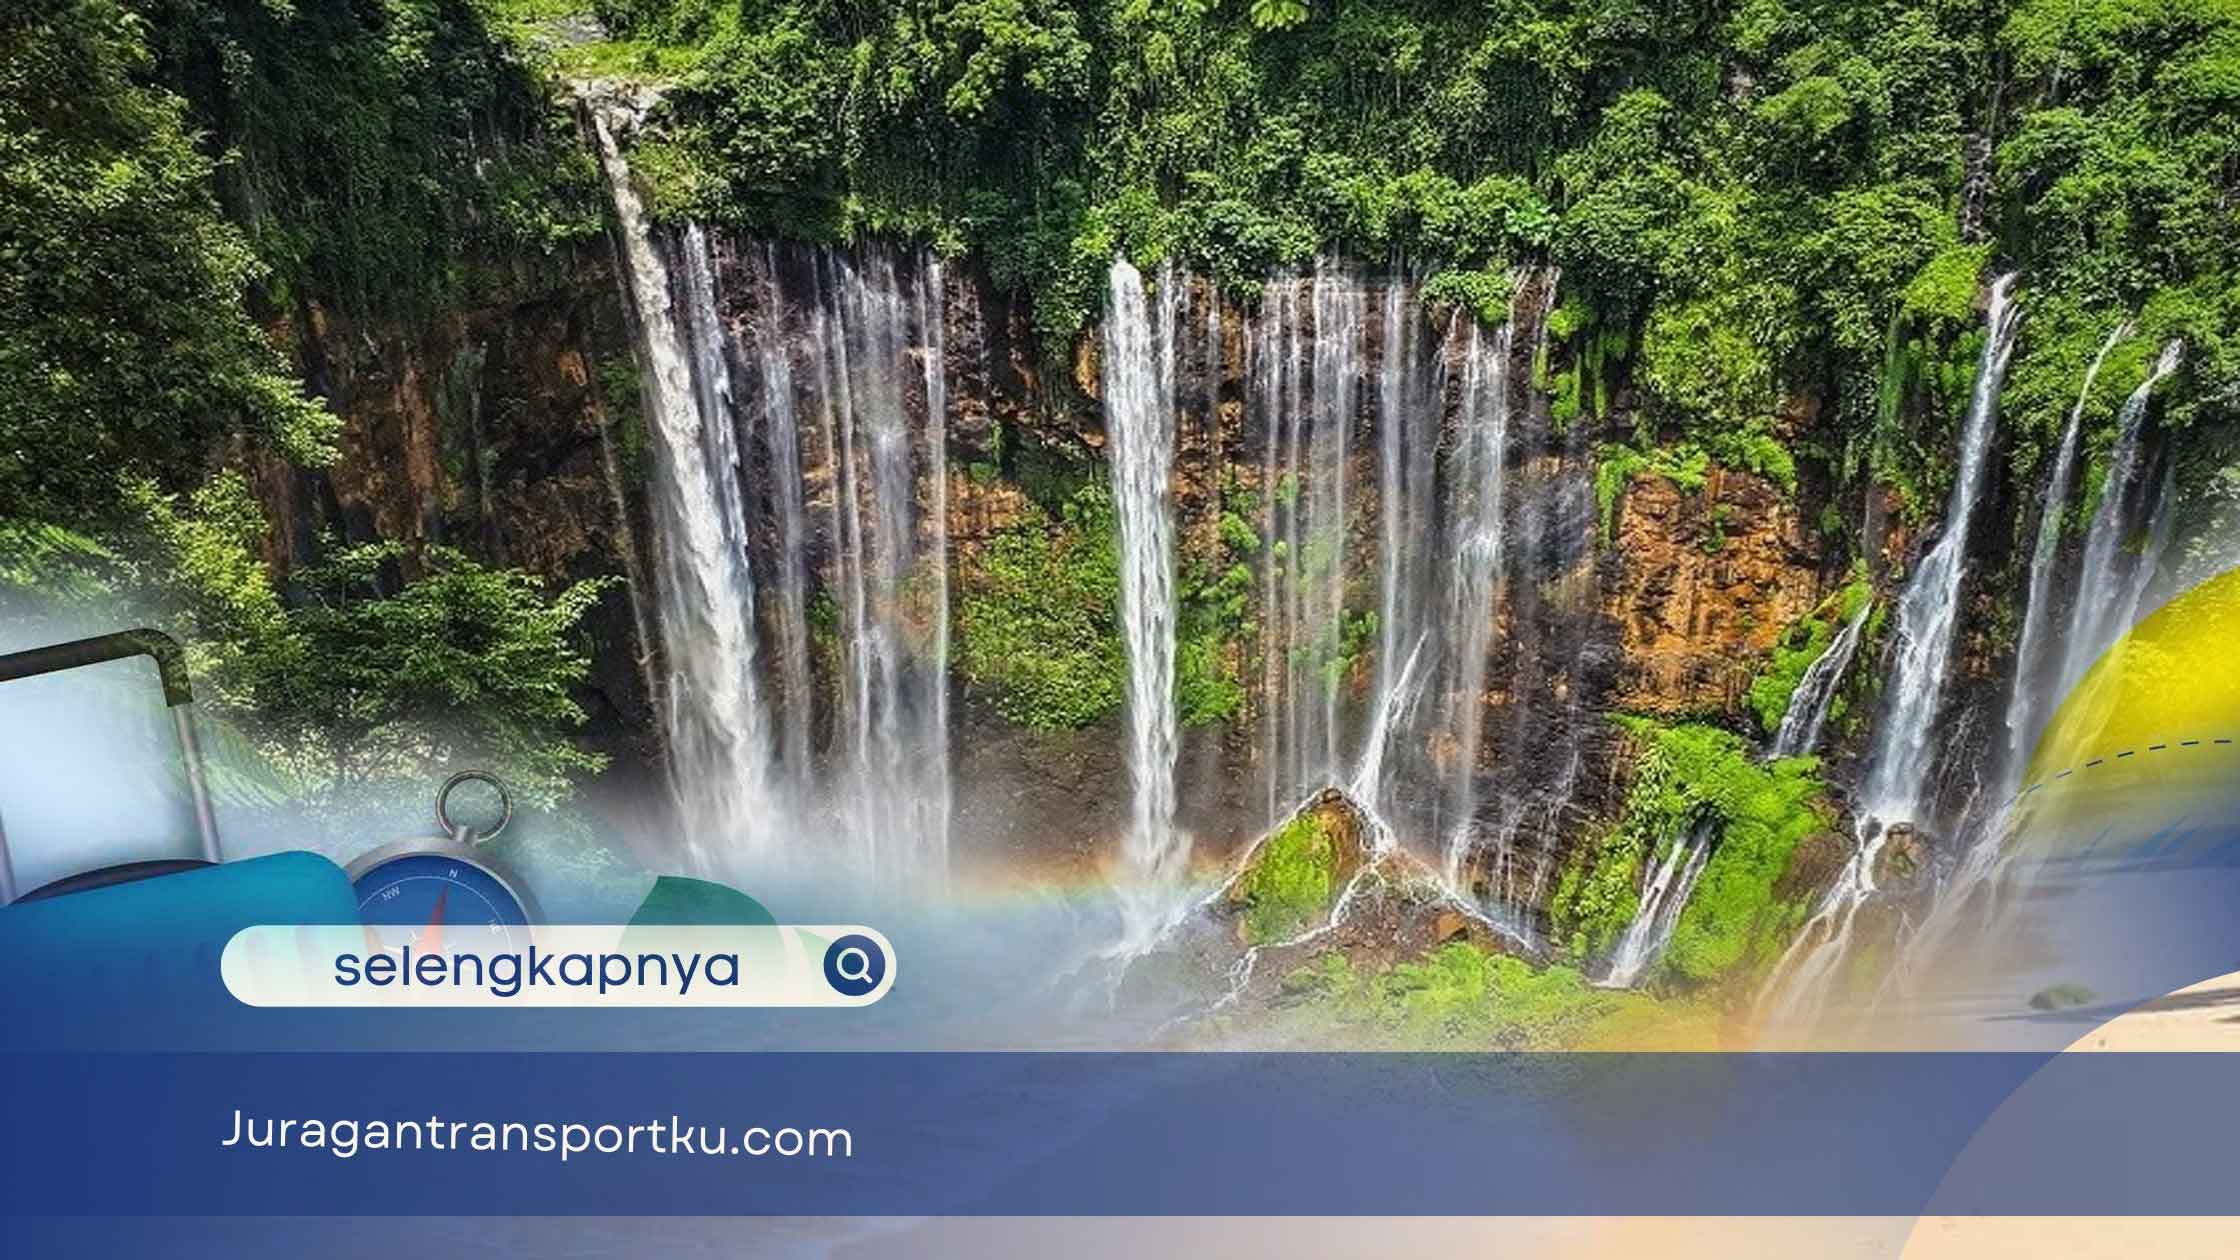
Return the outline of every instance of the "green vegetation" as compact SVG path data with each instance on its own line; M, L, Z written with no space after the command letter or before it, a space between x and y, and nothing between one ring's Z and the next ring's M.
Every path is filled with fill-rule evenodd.
M182 632L207 695L221 789L275 801L280 790L333 807L384 779L454 757L492 766L543 802L601 763L573 741L586 716L570 696L589 673L576 625L602 589L592 582L550 593L521 573L488 569L456 552L389 542L342 547L280 584L261 556L268 522L237 469L256 457L312 469L335 459L339 422L300 382L284 333L310 307L375 320L415 319L601 232L594 172L571 130L463 0L298 0L284 5L195 0L57 0L0 14L0 252L0 584L10 618L41 627L144 617Z
M1185 726L1197 726L1233 720L1242 709L1245 694L1231 640L1216 631L1206 631L1177 641L1175 691L1178 720Z
M589 670L589 658L574 628L610 583L586 580L551 593L519 571L491 570L450 548L410 549L400 542L342 548L295 580L308 597L286 611L283 635L240 656L265 727L296 769L322 781L351 786L385 776L419 777L429 763L493 766L532 801L548 804L566 795L570 780L605 763L561 736L586 720L571 693ZM408 563L416 576L385 586L384 571Z
M284 585L263 569L258 512L224 470L316 468L335 457L338 422L305 387L314 313L386 340L557 274L601 233L598 179L549 76L619 75L671 85L632 154L655 213L803 240L906 237L983 260L997 283L1030 294L1041 354L1056 359L1097 311L1109 258L1180 259L1249 299L1264 275L1329 250L1420 265L1432 300L1498 319L1522 269L1560 267L1561 298L1539 368L1560 425L1627 412L1634 431L1604 450L1596 491L1606 531L1637 476L1700 488L1712 465L1754 472L1793 492L1803 465L1840 487L1882 481L1915 518L1936 510L1982 336L1976 294L1990 270L2019 268L2029 312L2001 420L2015 471L2036 470L2065 418L2084 363L2120 317L2138 322L2087 401L2087 466L2072 511L2089 512L2115 408L2167 338L2189 348L2160 405L2190 523L2232 514L2240 367L2240 5L2230 0L1875 0L1839 5L1779 0L1508 0L1492 7L1439 0L1190 0L585 0L612 37L582 39L580 0L50 0L0 15L0 383L0 581L54 599L193 610L198 663L219 674L293 636L340 633L351 651L413 659L430 633L458 650L431 667L447 686L359 671L328 682L496 706L534 736L488 736L548 784L581 768L553 748L577 721L544 690L501 688L486 670L520 645L468 638L439 608L521 611L551 641L587 600L434 551L341 548ZM1047 728L1091 721L1119 707L1125 663L1113 625L1109 524L1079 470L1026 451L997 458L1045 515L990 544L978 589L962 589L960 666L1016 720ZM1332 558L1332 539L1280 557L1247 528L1185 579L1176 701L1188 722L1222 722L1242 710L1250 557L1310 575ZM226 681L243 721L365 721L377 745L402 715L338 715L315 694ZM1752 701L1763 720L1822 630L1793 627ZM1354 618L1307 663L1333 686L1376 627ZM1616 860L1580 913L1598 937L1624 906ZM643 454L627 421L619 427L625 469Z
M1598 453L1595 490L1598 510L1605 537L1615 541L1619 510L1625 490L1637 476L1658 476L1667 479L1686 494L1699 493L1708 480L1709 456L1700 448L1691 444L1674 447L1655 447L1645 450L1621 443L1605 445Z
M1698 985L1752 972L1773 960L1809 907L1780 899L1775 890L1798 843L1831 824L1814 758L1799 757L1768 763L1756 761L1746 740L1728 731L1697 724L1666 726L1642 718L1618 718L1641 750L1622 817L1604 839L1583 847L1560 879L1549 909L1554 934L1570 957L1582 961L1597 957L1613 944L1638 909L1638 887L1643 867L1699 827L1712 829L1714 847L1657 968L1657 974Z
M1233 720L1242 710L1246 695L1243 676L1249 609L1256 581L1252 565L1262 545L1250 522L1257 510L1257 496L1233 483L1223 485L1217 549L1210 559L1197 553L1186 554L1180 566L1175 695L1178 717L1186 727Z
M1703 442L1689 440L1658 445L1645 435L1638 445L1612 442L1599 448L1596 475L1596 500L1605 538L1615 540L1618 514L1626 488L1639 476L1657 476L1670 481L1684 493L1692 495L1702 491L1713 463L1766 478L1791 495L1798 488L1795 459L1787 447L1770 432L1770 420L1760 419L1710 436Z
M43 604L12 606L13 616L26 621L83 610L114 619L119 609L177 632L186 640L218 761L235 800L275 805L285 798L335 811L394 798L398 780L408 780L417 799L430 764L474 764L501 774L529 801L549 805L567 796L573 779L604 764L572 739L586 717L572 695L588 674L589 660L578 625L608 584L586 580L553 592L520 572L486 568L452 549L390 542L334 547L325 561L291 575L286 601L254 549L266 526L242 478L227 472L188 496L167 495L145 480L128 482L123 494L136 518L106 547L57 531L9 539L18 569L0 570L0 577L41 593Z
M1119 577L1112 504L1102 481L1082 482L1055 515L1036 505L1022 521L996 535L962 572L957 610L959 666L969 682L991 688L997 710L1012 721L1037 730L1083 726L1118 711L1125 699L1127 660L1117 616Z
M1639 886L1645 864L1681 836L1664 836L1642 830L1642 825L1662 822L1646 811L1637 814L1630 801L1624 819L1602 839L1580 845L1560 877L1548 910L1555 935L1567 957L1583 962L1608 951L1639 910Z
M1649 1003L1640 995L1591 987L1576 968L1561 965L1537 968L1519 958L1489 953L1465 942L1449 942L1418 961L1396 963L1381 970L1365 971L1334 950L1285 976L1280 1001L1291 1010L1292 1018L1314 1022L1319 1040L1333 1033L1373 1045L1416 1047L1447 1045L1532 1049L1573 1047L1589 1041Z
M1763 732L1770 735L1778 729L1797 687L1813 663L1823 655L1844 626L1873 598L1872 586L1862 563L1855 568L1851 580L1814 610L1785 629L1776 642L1767 665L1753 681L1748 694L1748 703ZM1840 694L1831 706L1831 720L1840 720L1847 706Z
M2019 267L2033 308L2090 311L2095 325L2141 310L2146 338L2184 335L2199 353L2172 391L2175 424L2240 394L2232 171L2240 157L2240 9L2226 0L1880 0L1840 6L1745 0L1693 6L1614 0L1520 0L1500 7L1380 0L1347 4L980 0L602 0L600 13L675 86L659 124L664 211L816 240L900 233L985 257L999 283L1029 291L1051 353L1095 314L1109 257L1180 258L1249 297L1265 274L1329 248L1429 262L1431 296L1498 320L1515 266L1560 265L1564 305L1551 325L1556 421L1606 414L1626 390L1646 424L1637 446L1690 444L1791 487L1808 452L1841 480L1870 475L1901 488L1910 513L1933 511L1980 338L1974 295L1990 267ZM2076 366L2063 324L2027 338L2015 364L2026 436L2058 422L2050 382ZM1824 441L1809 444L1777 422L1783 395L1819 393Z
M90 534L124 514L118 475L163 476L176 487L197 482L212 444L240 432L307 464L332 459L336 421L309 398L240 303L246 288L268 270L239 228L222 217L211 185L216 162L195 147L185 102L151 83L146 21L111 0L77 0L68 4L13 6L0 19L0 41L12 50L0 68L0 383L0 517L29 532L45 521Z
M482 10L468 0L297 0L272 4L217 0L127 0L144 17L156 76L184 100L204 152L217 159L216 188L270 272L262 294L278 310L304 298L349 311L390 316L424 314L466 295L479 265L526 263L573 244L599 241L602 202L593 161L537 81L486 27Z
M1337 841L1320 817L1306 811L1287 821L1264 839L1231 894L1245 905L1243 924L1247 942L1261 944L1294 936L1326 911L1336 890L1338 863Z
M1515 276L1507 269L1494 264L1475 269L1442 271L1425 282L1421 292L1422 300L1436 310L1443 306L1459 307L1487 325L1499 325L1507 320L1514 294Z

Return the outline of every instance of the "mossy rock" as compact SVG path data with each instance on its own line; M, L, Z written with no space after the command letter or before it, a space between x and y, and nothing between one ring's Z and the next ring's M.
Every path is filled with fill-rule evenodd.
M2035 1011L2048 1013L2091 1005L2099 999L2097 993L2089 987L2075 983L2061 983L2043 989L2032 995L2027 1005Z
M1237 915L1237 936L1248 945L1263 945L1295 936L1328 914L1338 895L1369 858L1369 827L1360 810L1342 791L1326 788L1292 817L1256 842L1244 865L1226 891L1226 903Z

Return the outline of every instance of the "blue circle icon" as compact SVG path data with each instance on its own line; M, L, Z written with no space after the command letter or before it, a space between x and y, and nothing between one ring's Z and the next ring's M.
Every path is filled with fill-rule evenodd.
M832 941L824 957L824 974L828 983L836 992L849 997L861 997L875 990L886 977L887 961L883 947L871 938L860 934L851 934Z

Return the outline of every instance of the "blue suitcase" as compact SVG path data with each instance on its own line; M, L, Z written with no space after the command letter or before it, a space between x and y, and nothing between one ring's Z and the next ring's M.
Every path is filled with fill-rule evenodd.
M309 852L288 852L235 862L224 862L194 722L192 694L179 644L159 631L141 629L0 655L0 683L140 655L154 659L183 760L201 857L133 862L87 871L23 893L15 888L4 823L0 818L0 897L10 904L0 912L0 991L12 1016L36 1009L50 1019L110 1012L117 1016L185 1003L202 1007L226 1003L217 956L236 931L255 924L354 923L359 920L351 884L334 862Z

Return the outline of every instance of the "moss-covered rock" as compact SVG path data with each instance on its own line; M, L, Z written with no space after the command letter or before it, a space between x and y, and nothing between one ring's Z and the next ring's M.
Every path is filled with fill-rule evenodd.
M1257 843L1228 889L1225 900L1238 914L1238 938L1253 946L1291 938L1328 914L1344 884L1368 858L1366 823L1357 808L1340 791L1328 789Z
M1324 952L1283 976L1277 1024L1303 1040L1371 1047L1492 1046L1514 1050L1638 1046L1649 1029L1666 1038L1678 1030L1695 1044L1714 1044L1716 1014L1700 1004L1654 1000L1644 994L1594 987L1577 968L1565 965L1541 966L1464 942L1449 942L1415 959L1367 966L1336 950Z
M1563 873L1550 905L1551 934L1566 957L1582 962L1603 955L1637 912L1641 866L1697 826L1711 827L1713 849L1653 974L1695 985L1751 974L1777 956L1810 907L1784 877L1801 842L1832 827L1834 819L1813 757L1758 762L1744 739L1727 730L1700 724L1665 725L1641 718L1618 718L1639 749L1632 784L1622 815L1601 841L1582 847Z

